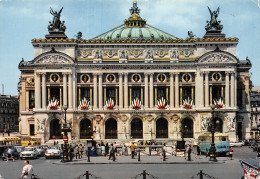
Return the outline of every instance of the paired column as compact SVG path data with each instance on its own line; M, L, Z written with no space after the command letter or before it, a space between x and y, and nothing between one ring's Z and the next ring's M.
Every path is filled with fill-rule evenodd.
M69 84L68 88L69 87L68 91L69 89L69 106L68 106L70 109L73 108L73 90L72 77L72 73L69 73L68 84L69 82L68 86ZM76 97L75 98L76 100Z
M97 92L98 94L97 89L97 74L95 73L92 75L94 76L93 80L94 86L93 88L94 92L93 91L94 95L94 109L97 109L97 105L98 107L97 103L98 101L97 100L98 96Z
M47 97L46 92L46 73L42 73L42 108L45 109L46 109L46 95Z
M149 94L148 86L149 88L148 84L149 86L148 81L148 75L150 74L146 73L144 74L145 76L145 108L147 109L149 106L148 107L149 103L148 105L149 100L148 98L149 96L148 92Z
M39 72L36 72L35 77L35 107L36 109L40 109L41 107L41 77Z
M230 97L229 94L230 94L229 89L230 85L229 84L229 76L230 72L226 72L225 88L225 103L226 107L229 107L230 103L229 102Z
M205 72L205 106L208 107L209 107L209 72Z
M202 71L200 74L201 75L201 79L200 86L198 85L197 87L199 91L200 89L200 106L203 107L204 107L204 75Z
M67 107L67 73L63 73L63 106L66 105ZM61 103L60 105L62 105Z
M103 78L102 74L99 74L99 96L98 94L99 98L99 109L102 109L103 107L103 85L102 87Z
M150 108L153 108L154 106L154 100L153 85L153 77L154 73L150 73Z
M178 108L179 108L179 72L176 72L175 75L175 107Z
M128 109L128 73L124 73L124 105L125 109Z
M233 72L231 72L231 107L234 107L235 105L235 73Z
M123 73L119 73L119 109L122 109L123 107Z
M173 109L174 107L174 73L170 73L170 109Z

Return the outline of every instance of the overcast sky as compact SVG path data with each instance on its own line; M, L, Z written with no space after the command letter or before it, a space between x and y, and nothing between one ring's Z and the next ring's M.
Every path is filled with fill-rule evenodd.
M33 48L30 41L34 38L44 38L48 32L47 27L52 18L50 12L50 7L57 11L64 7L61 16L61 20L65 20L66 30L66 35L70 38L74 38L78 31L82 31L84 39L90 39L122 24L125 19L129 17L129 10L132 5L133 0L0 0L0 80L0 84L4 84L5 88L5 94L18 95L17 84L19 80L20 71L18 69L18 65L22 58L28 61L33 59ZM154 26L179 38L187 38L187 32L191 30L198 37L202 38L205 33L205 29L206 21L211 19L207 6L214 10L220 7L219 19L224 27L222 32L226 34L226 37L235 37L239 38L239 44L237 47L237 58L244 59L248 56L253 64L252 73L252 81L255 86L260 86L260 8L257 0L159 0L137 0L139 8L141 9L141 17L147 20L147 24Z

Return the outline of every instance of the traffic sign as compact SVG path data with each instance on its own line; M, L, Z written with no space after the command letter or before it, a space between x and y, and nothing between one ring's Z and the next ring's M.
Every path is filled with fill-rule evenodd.
M63 137L63 141L66 142L68 142L68 137Z

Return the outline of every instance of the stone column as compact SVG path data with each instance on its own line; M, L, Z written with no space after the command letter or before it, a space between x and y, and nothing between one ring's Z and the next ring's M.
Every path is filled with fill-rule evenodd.
M173 109L174 107L174 73L170 73L170 109Z
M237 107L237 73L235 73L234 76L235 80L234 78L235 82L234 91L235 94L233 95L235 96L234 99L234 106Z
M229 99L230 99L229 94L229 72L226 72L225 87L225 103L226 107L229 107L230 106Z
M99 109L102 109L103 107L103 85L102 87L103 75L101 74L99 74L99 96L98 94L99 98Z
M154 91L153 86L153 77L154 73L150 73L150 108L153 108L154 106L154 96L153 89Z
M46 92L46 73L42 73L42 108L45 109L46 109L46 97L47 99Z
M175 75L175 108L179 108L179 72L176 72Z
M36 72L35 77L35 107L36 109L40 109L41 107L41 83L40 79L41 79L40 73Z
M149 96L149 93L148 86L149 88L148 84L149 86L148 81L148 75L150 74L146 73L144 74L145 76L145 80L144 78L145 82L145 106L146 110L149 106L148 102L149 104L149 98L148 100Z
M128 73L124 73L124 108L127 109L128 109Z
M234 107L235 105L235 75L233 71L231 74L231 107Z
M200 92L200 106L203 107L204 107L204 76L203 72L200 72L201 78L200 84L199 84L196 86L200 89L198 89Z
M97 102L97 96L98 98L97 89L97 74L95 73L92 75L94 76L93 80L94 88L93 92L94 90L93 94L94 92L94 109L97 109L97 105L98 107Z
M63 106L66 105L67 107L67 73L63 73Z
M73 107L73 88L72 79L72 75L70 72L68 80L68 83L69 87L68 85L69 95L69 107L68 105L69 109L72 109Z
M119 109L122 109L123 107L123 73L119 73Z
M205 106L208 107L209 107L209 72L205 72Z

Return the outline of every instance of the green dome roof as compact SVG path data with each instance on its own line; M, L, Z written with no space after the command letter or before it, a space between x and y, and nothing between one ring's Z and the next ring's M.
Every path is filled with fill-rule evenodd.
M143 19L139 16L140 10L137 6L137 2L135 1L134 0L133 6L130 10L131 16L127 19L125 20L124 25L122 25L102 34L92 39L99 40L173 40L178 39L178 38L167 33L163 31L146 24L146 20Z
M170 39L172 40L177 39L176 37L169 34L153 27L149 25L144 25L144 27L127 27L124 25L122 25L118 27L113 29L94 38L94 39L99 40L131 40L135 39L146 40L163 40Z

